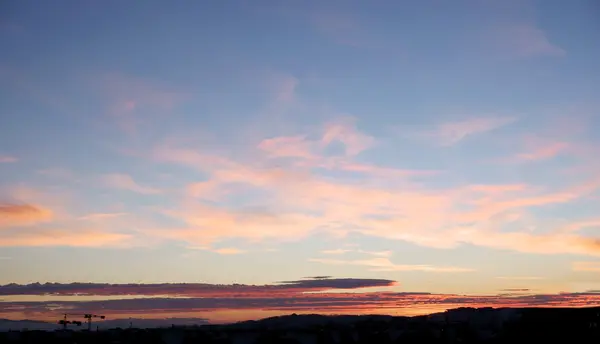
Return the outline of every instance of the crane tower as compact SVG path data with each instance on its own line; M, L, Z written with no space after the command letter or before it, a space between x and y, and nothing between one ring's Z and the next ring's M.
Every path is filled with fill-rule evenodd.
M59 324L63 325L63 329L66 330L68 324L73 324L79 326L83 325L81 321L69 321L67 320L67 316L83 316L86 321L88 325L88 330L91 331L92 319L92 318L96 318L105 319L105 316L86 313L87 314L69 314L65 313L63 319L58 322Z

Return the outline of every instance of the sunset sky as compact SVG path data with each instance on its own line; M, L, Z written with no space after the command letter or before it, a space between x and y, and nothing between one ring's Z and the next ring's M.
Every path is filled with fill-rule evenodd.
M24 1L1 2L0 12L0 286L0 318L48 318L67 309L102 311L111 316L191 316L219 322L296 312L420 314L463 305L517 306L538 305L600 305L600 246L600 4L594 0L326 1L143 1L135 4L121 1Z

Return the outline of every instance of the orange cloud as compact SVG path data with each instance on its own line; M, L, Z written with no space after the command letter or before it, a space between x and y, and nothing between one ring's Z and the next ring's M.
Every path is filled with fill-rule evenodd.
M259 240L271 238L300 239L309 234L319 223L317 218L306 215L294 213L288 214L251 211L242 211L234 212L224 209L202 205L188 206L185 211L175 210L164 212L166 214L183 221L188 226L181 228L170 228L162 230L154 230L153 234L177 240L184 240L193 244L203 245L227 238L243 238L253 240Z
M186 192L198 200L186 199L181 205L164 213L182 222L182 227L152 231L163 238L186 241L194 245L206 245L226 239L241 238L254 241L264 239L297 240L313 233L342 237L353 232L395 240L403 240L419 245L438 248L450 248L465 243L494 248L536 253L597 255L600 250L594 239L581 236L574 230L568 233L564 230L532 232L524 230L539 224L528 212L529 208L573 202L600 188L600 180L591 180L560 190L544 190L527 184L468 185L449 188L428 188L411 178L436 175L428 171L415 171L382 167L355 162L352 157L373 144L370 138L358 131L352 120L342 119L325 126L322 136L311 140L309 135L269 138L258 143L258 157L243 156L248 162L191 150L161 147L153 156L160 161L187 165L209 175L205 181L188 185ZM441 126L436 135L454 142L472 134L487 131L512 122L513 118L488 118ZM232 207L225 206L228 200L235 198L240 192L256 192L261 196L250 203ZM332 179L313 172L313 168L326 169L338 173L360 173L360 180L340 178ZM334 141L340 141L347 148L346 155L333 157L325 154L324 147ZM297 163L286 164L272 158L293 157ZM507 225L522 228L515 231L505 231Z
M150 195L153 194L158 194L162 192L159 189L143 186L134 181L132 177L128 175L124 174L110 174L103 177L105 183L109 186L115 188L132 191L137 193Z
M221 248L212 250L213 252L224 255L235 255L245 253L245 251L243 250L231 247L227 248Z
M500 215L511 211L572 201L598 187L593 183L585 183L561 192L533 195L532 190L524 185L479 185L440 192L408 187L396 188L380 188L373 186L350 184L322 179L314 175L279 168L271 169L258 169L229 162L222 165L213 165L213 178L206 184L212 194L228 185L247 185L267 192L266 207L277 209L266 213L210 207L203 205L189 205L168 214L180 219L190 227L168 232L170 237L203 244L226 238L244 238L257 240L262 237L286 239L305 237L317 229L331 234L355 231L386 238L404 240L431 247L452 247L462 242L491 247L529 252L596 254L598 250L593 240L571 236L556 236L511 233L499 234L490 226L490 221L496 221L495 225L502 226ZM467 209L459 211L454 208L459 204L469 205ZM513 221L518 218L504 216L502 221ZM464 223L476 223L466 228ZM373 214L381 218L374 220ZM562 241L565 245L556 245Z
M573 262L572 267L573 271L597 272L600 272L600 262L584 261L580 261L576 262Z
M27 226L39 223L51 221L53 218L53 213L51 210L38 206L27 204L0 204L0 228L5 227Z
M506 232L484 231L468 232L461 237L461 241L480 246L502 249L506 249L528 253L551 254L564 254L585 255L600 256L600 239L574 235L554 234L534 234L526 232Z
M86 247L120 246L127 240L133 238L129 235L120 233L93 230L77 229L61 230L63 229L43 229L43 230L3 232L0 238L0 246L8 247L11 246L35 246L63 246Z

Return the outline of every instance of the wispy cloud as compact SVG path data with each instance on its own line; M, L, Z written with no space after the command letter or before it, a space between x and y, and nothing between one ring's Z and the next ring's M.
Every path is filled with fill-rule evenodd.
M6 231L0 232L0 247L41 247L45 246L84 247L115 247L122 246L122 244L133 237L131 235L103 230L88 230L81 228L75 228L78 230L68 229L46 228L23 231Z
M66 168L49 168L45 169L42 169L37 171L37 173L46 176L56 178L60 178L65 179L73 177L73 172L70 170Z
M323 291L331 289L356 289L372 287L391 286L396 285L395 281L383 279L355 278L331 278L322 276L298 280L277 282L273 284L260 285L194 283L128 284L86 283L72 283L68 284L56 283L18 285L12 284L0 286L0 295L43 295L47 294L60 295L96 295L100 296L113 295L173 295L193 297L224 297L237 295L242 296L263 296L290 293L297 293Z
M212 251L219 254L226 255L236 255L245 253L247 251L232 247L226 247L228 248L223 248L213 249Z
M330 259L312 258L308 261L333 265L352 265L365 266L370 268L374 271L412 271L435 272L467 272L474 271L474 269L468 268L446 266L416 265L394 264L387 258L380 257L361 260L348 260Z
M180 104L187 98L187 94L178 90L171 89L153 80L146 79L133 76L116 73L110 73L98 76L94 76L93 83L96 87L106 103L106 110L112 121L122 130L131 135L135 135L139 133L140 128L169 114ZM143 116L139 115L143 112Z
M515 122L517 119L514 117L482 117L478 118L472 118L459 121L442 123L438 125L435 129L417 134L422 137L433 140L443 146L452 146L469 137L472 136L485 133L499 128Z
M353 156L358 154L367 149L372 147L375 143L375 139L371 136L360 132L356 127L356 120L351 117L344 117L335 121L325 124L325 131L322 138L322 143L327 146L333 142L338 141L344 144L346 155Z
M23 204L0 204L0 228L7 227L27 226L50 221L53 219L53 212L50 210L37 205Z
M258 148L264 151L271 156L276 157L288 157L305 158L309 159L316 158L312 152L314 148L305 136L293 136L291 137L278 137L262 140L258 146Z
M26 317L33 314L50 318L58 316L67 309L73 312L100 312L114 319L124 315L159 314L184 314L188 312L212 312L222 310L246 310L248 318L256 317L256 310L277 310L280 314L294 312L313 312L317 307L322 314L371 313L424 314L459 307L579 307L600 305L600 294L592 292L580 293L536 294L528 292L511 292L507 294L482 295L439 294L424 292L361 292L359 288L391 286L395 283L389 280L361 279L323 279L319 278L259 286L239 285L189 284L93 284L85 283L63 284L41 284L0 286L0 294L7 295L0 312L1 317ZM155 297L111 299L103 300L99 297L93 301L86 300L86 295L112 296L116 295L173 296L178 297ZM46 295L44 301L18 301L18 295ZM316 291L327 291L334 289L341 289L334 293ZM344 292L344 288L354 292ZM76 294L80 296L64 297Z
M564 142L556 142L545 146L533 148L533 149L526 153L521 153L517 155L518 159L528 161L537 161L552 158L564 152L568 149L569 145Z
M126 174L108 174L103 177L104 182L109 186L114 188L132 191L137 193L150 195L153 194L157 194L161 193L161 190L154 188L141 185L134 181L132 177Z
M79 217L80 220L101 220L119 217L127 215L128 214L123 212L119 212L117 213L94 213L88 214L84 216Z
M7 155L0 155L0 163L13 163L18 161L19 160L15 157Z
M566 55L566 51L560 47L552 43L543 30L531 23L521 23L517 24L510 24L497 26L490 32L488 45L492 47L497 56L504 56L513 58L526 58L538 56L562 56Z
M576 271L600 272L600 262L594 261L578 261L572 263L572 268L575 272Z
M498 276L497 279L508 280L539 280L543 279L543 277L535 276Z
M334 249L332 250L325 250L321 251L322 254L331 255L339 255L344 254L348 252L351 252L351 250L343 249Z
M389 250L383 251L372 251L358 250L359 253L361 253L375 256L382 257L390 257L393 253L393 252Z
M402 240L427 247L444 248L456 247L464 243L491 248L543 254L569 254L600 255L600 244L593 238L579 235L577 231L524 231L537 223L525 223L522 214L527 214L530 209L573 202L590 194L600 187L600 180L584 180L564 189L545 189L521 183L499 184L478 184L444 188L432 188L413 181L420 173L407 173L404 169L386 168L362 164L363 168L348 168L362 165L354 161L354 155L370 146L373 142L355 127L342 120L343 128L326 125L322 136L310 134L270 139L269 144L258 145L258 156L251 162L230 158L225 155L212 155L207 152L168 147L156 151L154 156L158 161L187 165L209 176L203 181L187 187L197 195L208 195L195 200L185 200L182 205L162 212L181 222L181 226L153 231L153 235L172 240L182 240L195 245L205 245L232 238L256 241L265 239L298 240L314 233L342 237L354 232L394 240ZM441 126L437 136L448 137L450 142L509 123L514 119L501 118ZM252 192L261 195L260 201L255 198L252 205L226 206L240 193ZM335 139L339 140L348 148L346 154L330 156L321 147ZM339 178L332 179L317 173L314 168L336 173ZM294 163L276 160L281 156L294 157ZM266 151L278 153L264 155L265 146L270 148ZM508 227L521 229L507 231L502 228ZM360 171L360 179L356 179L356 171ZM290 147L281 148L281 142Z
M359 249L333 249L331 250L325 250L321 251L322 254L331 255L340 255L351 252L355 252L359 253L364 254L381 257L389 257L391 256L393 252L391 251L367 251Z

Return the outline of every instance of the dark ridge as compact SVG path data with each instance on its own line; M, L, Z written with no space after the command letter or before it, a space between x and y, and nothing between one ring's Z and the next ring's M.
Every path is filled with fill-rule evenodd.
M11 332L0 332L0 343L77 343L81 344L110 343L129 343L182 344L186 343L221 344L246 343L290 344L309 343L320 344L465 343L597 343L600 339L600 307L580 308L525 308L521 309L501 308L469 308L465 307L427 315L409 317L378 315L328 315L312 314L300 315L294 314L224 325L206 325L204 319L166 319L150 321L152 329L134 325L145 319L124 319L114 320L116 325L120 320L119 328L105 329L109 321L97 323L98 331L87 331L57 330L58 325L49 323L26 320L20 321L0 320L0 326L12 326ZM15 331L19 325L29 327L29 331ZM44 324L48 329L35 329L36 325Z

